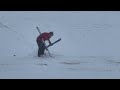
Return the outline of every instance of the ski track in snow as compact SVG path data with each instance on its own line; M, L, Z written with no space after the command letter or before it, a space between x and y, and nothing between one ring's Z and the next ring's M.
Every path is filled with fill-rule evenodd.
M42 76L39 76L40 75L43 73L46 75L46 73L53 74L56 72L57 73L72 73L84 72L84 73L86 72L101 73L99 72L104 73L116 72L119 73L120 71L120 61L119 63L120 57L116 57L98 56L77 56L79 57L73 56L61 55L57 54L53 54L51 55L55 57L53 58L52 58L47 55L47 57L37 57L35 54L34 56L30 55L22 57L12 57L8 59L2 59L0 62L0 71L1 75L0 76L4 78L34 78L36 77L30 75L29 77L25 77L30 73L31 73L34 75L38 75L36 78L46 78ZM18 77L19 75L17 74L21 73L23 75L22 77ZM82 76L77 76L77 78L80 78ZM12 75L13 74L16 76L12 77ZM10 75L11 76L7 76L6 74ZM57 77L55 78L59 78L61 77ZM47 77L50 78L52 77ZM72 77L67 77L70 78ZM52 78L54 78L53 76ZM61 78L63 78L62 76ZM32 72L31 71L32 69ZM4 75L5 74L5 77Z
M120 57L113 57L97 56L79 56L81 57L72 56L56 55L53 54L54 58L48 57L50 56L40 57L34 56L33 58L29 57L28 59L26 56L26 60L24 56L23 61L24 59L27 61L22 64L26 64L24 65L28 64L31 63L31 64L44 66L48 66L49 69L49 65L58 65L60 69L61 68L66 70L70 68L73 70L75 69L76 70L92 71L94 72L95 71L119 71L120 69L120 63L119 61ZM20 60L22 59L21 57ZM28 62L29 60L29 63Z

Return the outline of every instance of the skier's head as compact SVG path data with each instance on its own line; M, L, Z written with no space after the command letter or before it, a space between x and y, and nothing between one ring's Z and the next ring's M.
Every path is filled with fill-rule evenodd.
M48 32L50 33L50 37L51 37L55 34L52 32Z

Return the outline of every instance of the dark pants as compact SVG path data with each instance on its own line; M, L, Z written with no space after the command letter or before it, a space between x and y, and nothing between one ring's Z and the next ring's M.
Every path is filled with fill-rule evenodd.
M38 57L39 57L44 54L45 48L45 46L43 42L42 41L36 44L38 44Z

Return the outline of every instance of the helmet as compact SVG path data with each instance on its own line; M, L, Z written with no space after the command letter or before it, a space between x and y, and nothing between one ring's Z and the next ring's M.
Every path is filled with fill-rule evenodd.
M53 37L54 33L52 32L49 32Z

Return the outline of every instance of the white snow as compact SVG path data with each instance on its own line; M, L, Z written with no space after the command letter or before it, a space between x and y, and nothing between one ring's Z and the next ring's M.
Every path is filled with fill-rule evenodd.
M0 11L0 78L3 79L102 79L116 79L120 78L120 40L120 12L118 11L61 11ZM51 39L52 42L62 37L62 40L53 46L49 48L50 52L53 57L49 57L48 53L46 52L47 56L41 57L37 57L37 50L38 48L36 42L36 38L39 34L36 28L37 25L40 28L41 32L46 32L53 31L54 35Z

